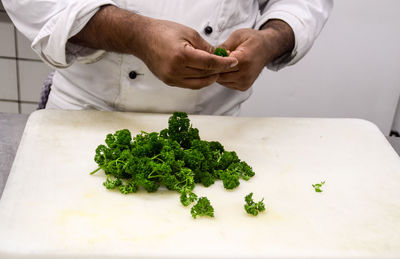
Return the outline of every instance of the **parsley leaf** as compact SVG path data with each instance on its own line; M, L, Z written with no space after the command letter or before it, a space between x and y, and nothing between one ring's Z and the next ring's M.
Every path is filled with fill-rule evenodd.
M191 209L191 213L193 218L195 218L198 216L205 216L214 217L214 209L211 204L209 200L205 197L200 197L198 201Z
M325 183L325 181L320 182L322 183L313 184L312 187L314 187L316 193L317 192L322 192L321 188Z
M214 54L220 56L225 57L229 56L226 50L227 49L221 48L216 48L214 52Z
M256 216L261 212L265 211L265 204L263 203L264 197L261 201L257 202L254 202L253 197L252 199L253 193L249 193L249 194L245 196L245 200L246 204L245 203L244 208L248 214L250 214L254 216Z

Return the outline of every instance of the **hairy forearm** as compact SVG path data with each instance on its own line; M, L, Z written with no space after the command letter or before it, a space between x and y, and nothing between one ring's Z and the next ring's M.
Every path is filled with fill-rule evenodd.
M101 49L135 56L143 61L152 73L166 84L172 86L176 86L185 88L198 89L210 85L216 81L219 73L229 70L233 65L238 63L237 59L232 57L224 58L211 54L213 47L207 42L193 29L184 25L170 21L151 18L134 13L109 5L103 7L96 13L79 33L70 39L70 42L96 49Z
M273 61L282 56L292 51L294 47L295 43L295 38L294 33L291 27L285 22L277 19L273 19L265 23L261 28L261 32L263 33L264 39L266 43L265 46L273 46L273 48L269 48L268 55L266 58L267 62Z
M143 32L142 30L151 22L151 19L119 8L114 6L109 5L101 7L99 11L93 16L81 31L69 40L70 42L95 49L103 49L103 50L129 54L139 56L142 42Z

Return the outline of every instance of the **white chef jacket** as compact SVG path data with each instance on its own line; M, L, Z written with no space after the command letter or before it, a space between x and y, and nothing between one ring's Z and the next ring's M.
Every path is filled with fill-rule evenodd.
M102 5L111 4L149 17L173 21L191 27L213 46L217 46L224 42L234 30L245 28L259 29L268 19L281 19L290 25L295 34L295 46L292 53L268 65L269 69L276 70L295 63L305 55L322 29L329 15L333 5L333 0L44 0L3 0L4 7L18 29L32 41L32 48L46 63L56 69L47 107L61 109L89 109L170 113L176 111L184 111L191 114L237 115L241 105L251 94L251 88L244 92L230 89L216 83L199 90L186 89L168 86L152 74L145 64L135 56L85 48L69 43L68 39L77 34L86 24ZM204 29L209 26L213 29L212 33L206 34ZM137 74L136 78L132 79L128 75L133 71Z

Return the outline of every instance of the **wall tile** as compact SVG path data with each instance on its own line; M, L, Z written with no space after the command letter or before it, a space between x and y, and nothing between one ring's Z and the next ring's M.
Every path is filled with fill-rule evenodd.
M14 27L11 21L5 12L0 12L0 56L15 57L15 50L14 31Z
M8 102L0 101L0 112L7 113L18 113L18 103L12 102Z
M16 60L5 59L1 59L0 57L0 99L16 100L18 99L17 88L16 64Z
M19 69L20 91L20 95L21 101L28 101L37 102L39 99L41 89L44 82L51 71L51 68L41 62L37 61L25 61L19 60Z
M31 43L29 39L25 37L22 33L18 31L17 34L17 41L18 57L23 58L31 59L40 60L40 59L32 49L31 47Z
M38 104L25 103L21 103L21 113L24 114L29 114L37 109L38 105Z

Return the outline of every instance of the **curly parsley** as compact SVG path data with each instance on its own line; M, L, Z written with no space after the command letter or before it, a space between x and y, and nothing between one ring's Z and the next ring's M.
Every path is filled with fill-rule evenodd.
M133 137L128 129L123 129L107 135L104 144L99 145L96 149L94 160L100 166L90 174L103 170L107 177L103 185L108 189L118 188L121 193L125 194L134 193L142 188L149 192L156 192L162 185L169 190L178 192L180 196L180 201L185 207L197 200L197 204L192 207L192 217L207 215L212 217L214 210L207 198L198 198L193 192L195 185L200 183L206 187L214 184L216 180L222 180L223 186L227 189L233 189L240 185L239 179L248 180L256 174L245 161L241 161L235 151L227 151L219 141L206 141L200 139L199 130L191 125L187 114L183 112L176 112L168 119L168 128L164 129L159 132L142 132Z
M322 192L321 188L325 183L325 181L320 182L322 183L313 184L312 187L314 187L316 193L317 192Z
M265 211L265 204L263 203L264 197L261 201L257 202L254 202L253 197L252 199L253 193L249 193L249 194L245 196L245 200L246 204L244 206L245 211L249 214L256 216L261 212Z

